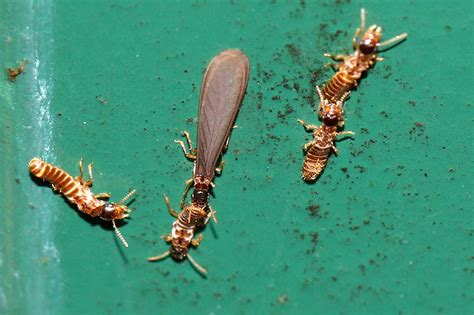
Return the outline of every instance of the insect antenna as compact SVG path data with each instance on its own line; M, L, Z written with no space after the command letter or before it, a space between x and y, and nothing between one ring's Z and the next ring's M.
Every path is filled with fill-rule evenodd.
M320 86L316 86L316 89L320 99L320 102L323 102L325 99L320 88L318 87Z
M377 47L381 47L391 45L391 44L399 42L406 39L408 35L407 33L403 33L396 36L381 43L379 43L378 42Z
M207 271L201 266L188 254L188 256L187 254L188 259L194 268L198 270L203 276L205 276L207 275Z
M117 227L115 223L115 220L112 220L112 223L116 233L119 238L122 242L126 248L128 248L128 244L127 242Z
M133 195L136 191L137 190L133 190L131 191L116 204L122 204Z
M362 8L361 11L361 32L365 32L366 24L366 12L364 8Z
M350 95L350 91L348 91L346 92L342 95L341 96L339 99L339 102L343 103L343 101L344 103L349 96Z
M164 253L158 256L150 257L146 260L151 261L157 261L165 258L169 256L170 255L170 251L169 250Z

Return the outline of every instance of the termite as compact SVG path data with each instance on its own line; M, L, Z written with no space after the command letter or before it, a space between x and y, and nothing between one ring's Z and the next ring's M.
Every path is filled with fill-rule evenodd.
M352 42L355 50L352 55L333 55L329 53L323 55L341 63L336 65L330 64L337 71L328 83L324 87L322 91L325 97L331 102L336 102L342 94L354 88L358 85L358 81L367 70L375 65L376 61L381 61L384 59L377 56L379 48L395 44L407 38L407 33L403 33L383 42L380 42L382 35L382 27L375 25L371 25L366 31L366 16L365 9L361 9L361 26L356 29ZM358 38L360 33L364 33L359 41Z
M25 70L25 68L27 61L21 61L18 67L16 68L8 68L6 69L9 81L14 82L16 79L16 77L23 73Z
M321 126L311 125L306 124L304 121L299 119L298 122L303 125L306 131L313 131L314 140L304 145L303 149L306 155L302 170L302 179L306 181L313 181L317 179L326 166L329 155L333 152L337 155L338 151L334 144L338 136L343 135L355 135L350 131L345 131L339 132L338 129L343 127L344 123L344 109L343 111L344 102L351 92L344 93L336 102L331 102L326 98L318 86L317 91L320 99L319 110L319 116L322 121Z
M249 60L242 51L236 49L223 51L212 59L207 68L203 78L199 106L197 140L197 149L193 148L189 133L184 130L183 134L187 139L188 149L182 141L175 140L181 147L187 159L194 161L193 178L187 181L181 201L181 212L174 211L168 198L164 196L169 213L177 219L173 224L171 234L162 236L165 241L170 244L169 250L158 256L148 258L149 262L163 259L170 255L174 260L181 261L187 258L190 262L201 274L205 275L207 271L194 260L189 253L189 247L198 247L202 239L202 235L194 238L196 231L204 227L212 216L216 223L215 212L209 204L209 199L215 174L221 170L222 163L216 168L217 163L228 144L230 133L238 112L246 89L249 73ZM192 185L194 189L191 198L191 203L186 205L184 200Z
M116 234L123 243L126 248L128 244L120 232L115 223L116 220L120 220L129 217L130 210L124 204L136 191L132 190L117 203L109 202L101 199L108 200L111 196L107 193L102 193L95 195L90 190L94 180L92 174L93 164L88 164L89 179L86 181L84 177L82 159L79 161L80 175L73 178L70 174L60 168L46 162L38 158L33 158L29 163L29 170L35 176L45 181L51 183L53 189L58 191L66 197L71 203L76 205L79 210L93 217L98 217L104 220L111 221Z

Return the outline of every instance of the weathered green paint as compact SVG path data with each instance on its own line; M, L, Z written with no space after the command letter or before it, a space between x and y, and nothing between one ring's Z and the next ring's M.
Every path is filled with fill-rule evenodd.
M381 23L386 38L407 31L410 39L382 55L387 59L375 66L348 100L346 129L357 132L354 140L339 141L340 157L331 157L328 167L316 185L304 184L299 177L303 157L301 147L310 137L296 121L297 117L316 124L314 87L330 78L332 71L324 68L323 52L350 52L352 34L359 22L360 2L340 1L311 2L261 1L0 1L1 67L11 66L21 59L28 59L27 71L11 84L3 72L0 84L0 179L0 312L4 314L186 314L340 314L465 314L473 312L472 209L472 88L473 8L469 1L442 2L438 1L364 1L369 23ZM197 102L203 71L212 57L225 48L241 48L251 59L251 74L247 92L227 154L223 175L217 179L212 202L220 223L206 228L202 245L192 253L195 259L209 270L209 278L203 279L186 263L179 264L169 259L159 263L147 263L146 258L163 252L167 248L159 236L170 231L173 219L167 212L161 195L168 194L176 208L185 182L192 174L192 164L186 161L175 143L184 129L196 134ZM95 162L95 192L111 192L116 201L132 187L138 190L131 221L120 229L130 242L130 249L121 248L109 225L81 216L58 195L29 178L27 162L38 155L76 175L79 157Z

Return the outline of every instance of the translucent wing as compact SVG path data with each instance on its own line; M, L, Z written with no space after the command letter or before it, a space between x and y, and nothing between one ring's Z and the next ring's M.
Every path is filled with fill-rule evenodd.
M216 164L218 160L232 128L242 100L247 84L249 72L249 62L247 57L239 50L227 50L222 52L211 60L204 75L201 91L198 124L197 149L197 156L195 172L194 176L203 176L212 180L215 175Z

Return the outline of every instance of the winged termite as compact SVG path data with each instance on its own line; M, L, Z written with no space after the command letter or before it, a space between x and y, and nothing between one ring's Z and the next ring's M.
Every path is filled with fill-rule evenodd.
M190 246L198 247L202 239L202 234L194 239L195 232L206 225L211 216L215 220L215 212L209 204L209 197L216 171L222 168L216 166L228 142L231 131L246 89L249 73L249 60L242 51L233 49L223 51L211 60L203 77L199 106L197 149L193 148L189 133L184 130L183 134L187 139L188 149L182 141L178 141L187 159L193 160L195 165L192 179L188 180L181 201L181 209L179 213L172 209L169 200L165 195L165 202L171 215L178 219L173 224L171 234L161 237L167 242L171 243L170 249L161 255L148 258L149 261L161 260L169 255L179 261L189 258L192 265L203 274L206 274L206 270L196 263L188 252ZM191 203L186 205L184 201L192 185L194 189L191 198Z

